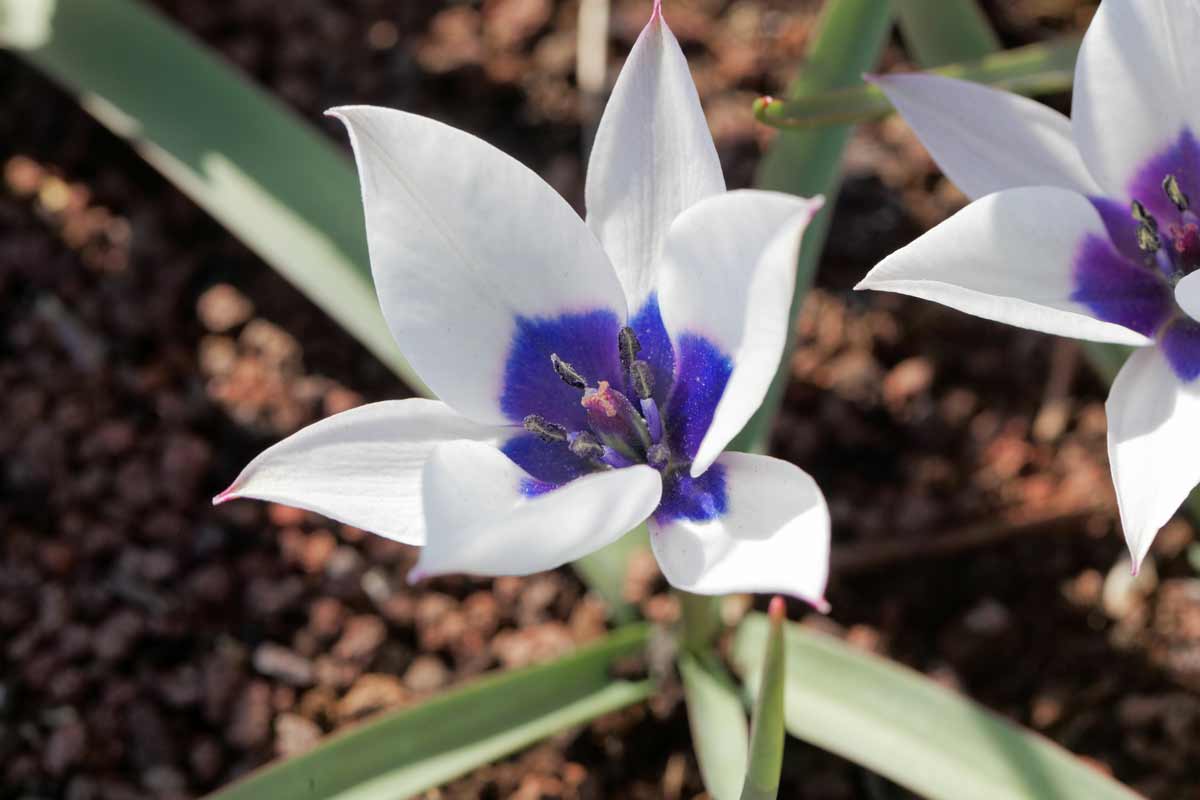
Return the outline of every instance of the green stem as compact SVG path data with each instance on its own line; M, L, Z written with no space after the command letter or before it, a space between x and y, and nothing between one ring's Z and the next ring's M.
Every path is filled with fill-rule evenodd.
M681 623L680 648L702 658L711 651L723 627L720 612L720 597L693 594L680 590L676 591L680 604Z

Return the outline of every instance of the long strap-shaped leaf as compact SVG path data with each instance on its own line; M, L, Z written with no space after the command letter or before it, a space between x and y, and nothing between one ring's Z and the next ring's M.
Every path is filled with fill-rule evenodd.
M974 58L1001 49L1001 43L976 0L891 0L895 7L901 32L910 50L917 54L924 66L935 66Z
M0 41L78 96L83 107L114 133L130 141L139 154L334 318L418 393L428 392L396 348L383 321L370 277L358 180L348 160L304 121L160 15L134 0L95 0L59 2L52 0L0 0Z
M619 629L600 641L555 662L490 677L331 738L312 751L268 767L213 795L211 800L264 800L268 798L310 798L314 800L393 800L410 797L571 726L645 699L652 689L650 681L627 681L610 676L615 662L643 651L650 631L644 624Z
M981 83L1025 95L1039 95L1067 90L1072 86L1074 65L1082 37L1072 36L1049 42L1030 45L932 69L929 73ZM890 113L892 108L884 94L875 87L861 86L790 100L762 99L755 104L755 112L758 119L766 124L782 128L809 128L875 119Z
M705 788L714 800L739 800L746 773L750 738L744 704L738 687L712 654L697 655L685 650L681 653L678 664L684 690L690 732Z
M812 281L825 240L840 181L841 158L852 128L840 125L817 130L781 131L760 163L756 179L757 187L805 196L825 195L826 205L808 227L797 265L797 277L790 318L794 319ZM892 25L891 4L882 0L829 0L824 9L804 64L788 91L788 98L794 100L861 84L861 75L875 66ZM789 336L789 344L762 405L731 445L733 449L764 452L789 378L792 343Z
M854 649L833 638L798 625L785 626L786 672L785 718L788 731L799 738L861 764L924 797L939 800L1128 800L1139 796L1040 735L1024 729L907 668ZM739 626L733 650L734 666L746 681L749 692L755 692L769 623L763 614L751 614Z

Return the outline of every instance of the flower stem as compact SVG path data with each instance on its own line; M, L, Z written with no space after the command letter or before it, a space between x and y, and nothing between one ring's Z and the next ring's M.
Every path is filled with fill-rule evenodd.
M682 649L697 655L703 655L711 650L723 627L720 612L720 598L715 596L697 595L677 589L680 605L681 623L680 644Z

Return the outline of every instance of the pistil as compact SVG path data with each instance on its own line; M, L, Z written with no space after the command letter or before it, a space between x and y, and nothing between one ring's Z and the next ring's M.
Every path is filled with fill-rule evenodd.
M603 441L624 455L638 459L633 442L640 442L643 451L651 444L649 432L645 421L632 405L626 396L613 388L607 381L600 381L597 388L586 388L581 403L587 411L589 426Z

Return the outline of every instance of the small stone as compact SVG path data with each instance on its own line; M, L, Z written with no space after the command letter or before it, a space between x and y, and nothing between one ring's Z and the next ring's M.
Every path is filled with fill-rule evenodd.
M403 681L406 687L413 692L433 692L445 686L449 681L450 673L441 660L434 656L428 655L422 655L415 658L404 675Z
M360 677L346 695L339 701L337 711L340 721L345 722L360 719L375 712L400 705L407 698L407 693L399 679L391 675L370 673Z
M252 681L243 691L232 709L232 718L227 729L227 735L231 743L240 748L247 750L256 749L267 742L271 733L271 687L266 681Z
M317 684L337 689L342 689L349 686L361 672L361 668L351 663L337 659L327 655L322 655L317 657L314 663L314 673Z
M292 686L305 687L312 685L314 681L314 670L312 661L281 645L265 641L257 647L254 653L253 662L255 669L263 675L276 678Z
M43 764L47 772L55 776L60 776L81 762L85 754L87 741L86 729L81 722L76 721L64 725L53 731L47 741L43 755Z
M167 797L177 795L184 792L188 786L185 776L176 769L165 765L160 765L149 768L142 776L142 785L152 792L155 797Z
M224 758L221 746L214 738L204 737L194 742L189 751L189 763L192 773L200 783L211 783L219 777L224 768Z
M991 599L985 599L967 613L964 619L965 628L972 633L982 636L994 636L1002 632L1009 626L1012 616L1006 607Z
M569 653L574 648L574 641L568 628L561 623L550 622L518 630L501 632L492 640L492 651L505 668L516 668L544 662Z
M327 639L335 636L342 627L346 614L345 608L341 602L335 598L329 597L322 597L312 602L309 608L309 619L308 628L312 634L321 639Z
M932 363L926 358L919 355L904 360L891 369L884 379L882 385L883 397L889 406L897 407L928 390L934 379L935 371Z
M386 638L387 634L386 626L382 619L374 615L357 615L347 620L341 637L334 646L332 652L335 657L349 661L366 662L370 660Z
M64 800L99 800L100 796L100 789L96 782L90 778L83 776L75 776L67 785L64 797Z
M283 713L275 720L275 752L277 756L286 758L309 750L319 743L322 733L320 727L312 721L302 716L292 713Z
M1104 610L1113 620L1121 620L1143 605L1146 599L1157 585L1157 575L1153 560L1147 557L1137 575L1133 574L1131 562L1127 555L1115 562L1105 578L1102 591L1101 599Z
M144 624L142 617L132 610L123 609L110 616L96 631L93 640L93 647L98 658L104 661L118 661L130 653L143 632Z
M250 300L233 286L223 283L212 286L202 293L197 302L197 313L204 327L214 333L223 333L246 322L253 315L254 307Z

